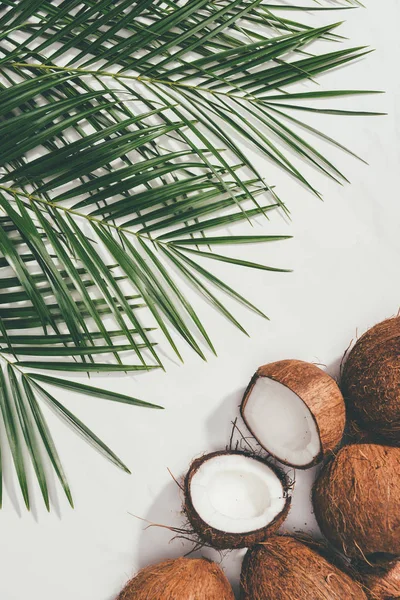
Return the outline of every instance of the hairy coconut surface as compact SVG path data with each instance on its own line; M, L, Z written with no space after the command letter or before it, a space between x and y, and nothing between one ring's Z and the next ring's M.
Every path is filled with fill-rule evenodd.
M372 565L365 563L360 569L360 580L365 586L367 595L370 600L400 600L400 561L392 561L382 558Z
M241 548L250 546L263 540L276 531L286 517L290 507L290 498L288 494L288 483L285 474L261 457L238 451L213 452L195 460L192 464L185 479L185 512L195 532L203 542L217 549Z
M328 540L346 555L352 557L371 558L378 553L384 553L394 556L400 556L400 448L371 444L353 444L342 448L335 457L322 470L313 488L313 502L316 517L322 531Z
M350 414L365 428L383 436L388 443L400 444L400 316L382 322L370 329L359 339L350 353L345 363L342 376L342 388Z
M206 559L179 558L174 560L168 560L153 566L144 568L130 581L119 595L117 600L234 600L234 595L229 582L222 570L218 565Z
M287 536L273 536L261 545L256 546L248 551L243 562L241 578L241 600L366 600L365 594L361 586L346 574L330 563L317 552L293 537Z
M346 416L344 400L337 384L329 375L313 364L298 360L283 360L260 367L253 377L244 395L241 406L241 414L248 428L263 448L283 463L298 468L308 468L319 462L338 446L343 436Z
M366 443L373 444L386 445L385 439L373 431L366 429L360 425L360 423L354 419L350 418L347 422L346 429L346 436L349 441L349 443L354 444Z

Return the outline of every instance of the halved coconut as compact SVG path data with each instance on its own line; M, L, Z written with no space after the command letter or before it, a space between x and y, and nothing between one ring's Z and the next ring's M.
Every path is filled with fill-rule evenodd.
M313 490L313 500L315 515L322 531L331 544L348 556L362 559L373 560L377 554L385 553L393 557L400 556L400 448L370 444L353 444L342 448L334 459L321 471Z
M142 569L126 586L116 600L234 600L234 594L228 580L220 567L216 564L204 558L199 559L180 558L172 560L168 560L153 566Z
M241 583L242 600L366 600L366 596L361 586L338 568L329 562L313 549L291 536L273 536L260 545L253 547L247 552L242 566Z
M350 415L364 428L385 438L385 442L396 445L400 445L400 316L382 322L371 328L359 339L350 353L345 363L342 378L342 387Z
M360 580L365 586L367 595L370 600L400 600L400 560L388 561L385 557L381 557L374 564L364 563L359 567L359 576Z
M264 449L283 463L293 467L305 469L315 465L338 446L342 438L345 425L345 407L342 395L336 383L329 375L313 364L298 360L283 360L260 367L253 377L244 395L241 406L241 414L247 426L255 438Z
M203 456L193 462L185 479L185 510L190 522L200 539L217 549L240 548L246 547L262 541L277 530L285 518L290 508L290 498L287 492L288 486L285 474L261 458L242 452L216 452Z

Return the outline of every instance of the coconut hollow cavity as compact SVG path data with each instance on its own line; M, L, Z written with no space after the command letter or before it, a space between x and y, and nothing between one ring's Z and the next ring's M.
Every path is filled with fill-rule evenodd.
M377 555L383 553L393 557L400 557L400 495L399 491L400 455L400 448L370 444L353 444L342 448L334 459L323 469L314 486L313 493L314 512L321 530L331 544L348 556L372 562Z
M313 364L297 360L283 360L260 367L252 379L244 395L241 406L241 415L248 428L261 446L281 462L290 466L303 469L311 467L319 462L339 445L343 435L345 424L345 407L343 397L335 381L327 374Z
M363 428L383 437L385 443L400 445L400 316L382 322L371 328L359 339L350 353L345 363L342 378L342 388L350 414Z
M345 573L329 562L317 552L292 536L273 536L260 545L251 548L247 553L243 563L241 577L241 600L328 600L366 600L366 596L360 584L353 580Z
M217 549L243 548L262 541L277 530L285 518L290 508L290 498L288 494L288 484L285 474L260 457L237 451L210 453L194 461L185 479L185 511L192 526L201 540Z
M234 600L234 594L229 582L221 568L216 564L206 559L177 558L165 561L156 565L144 568L126 586L116 600Z

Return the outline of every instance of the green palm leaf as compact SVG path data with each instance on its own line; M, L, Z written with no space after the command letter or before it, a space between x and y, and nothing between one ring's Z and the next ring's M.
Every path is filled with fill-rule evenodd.
M243 260L237 251L242 244L280 242L290 237L271 229L266 233L227 233L226 226L263 219L267 227L277 211L290 212L271 180L252 163L248 147L319 197L317 181L305 174L304 165L342 184L348 178L324 153L325 143L356 157L350 149L295 117L303 112L353 116L378 113L343 109L326 103L375 91L314 88L318 76L367 55L368 48L344 46L337 20L316 28L304 21L305 10L326 11L355 8L356 1L333 7L319 2L309 6L263 0L188 0L178 3L160 0L60 0L8 0L0 5L0 356L0 411L25 504L29 507L30 493L26 471L30 459L47 509L51 503L47 483L48 465L53 468L72 506L72 495L40 403L45 402L70 426L117 466L127 471L125 464L85 425L41 384L151 409L160 406L70 379L74 373L149 371L163 366L156 329L161 331L169 349L182 359L184 344L204 359L217 348L200 311L187 297L183 282L241 331L247 331L225 304L226 295L266 319L265 313L209 270L213 261L267 271L288 271L280 266ZM35 370L64 372L63 378L46 375ZM227 248L226 253L214 252L214 246Z

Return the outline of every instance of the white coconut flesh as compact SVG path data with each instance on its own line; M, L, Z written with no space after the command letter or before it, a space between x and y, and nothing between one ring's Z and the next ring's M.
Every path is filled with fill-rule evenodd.
M286 386L268 377L259 377L249 395L243 412L246 423L261 446L281 461L294 466L305 466L313 461L321 450L321 443L318 428L310 410L300 397Z
M266 464L250 457L236 454L222 454L205 461L192 477L190 487L191 499L195 510L202 520L215 529L228 533L244 533L254 531L266 527L284 509L286 500L282 483L274 471Z

